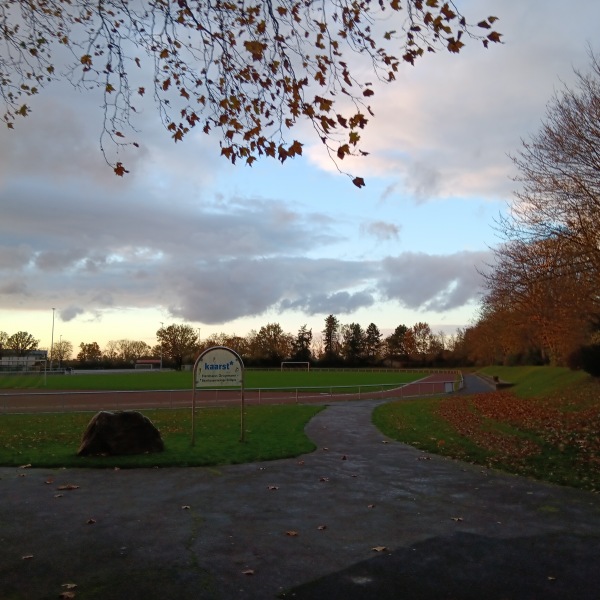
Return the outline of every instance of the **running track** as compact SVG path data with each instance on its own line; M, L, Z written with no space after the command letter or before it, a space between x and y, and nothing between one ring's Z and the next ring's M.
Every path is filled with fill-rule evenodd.
M191 390L143 391L71 391L37 392L15 390L0 392L0 414L15 413L57 412L142 409L157 408L187 408L192 406L193 395ZM436 373L404 386L383 391L374 391L374 387L364 388L359 393L345 394L323 393L304 390L246 390L244 394L245 405L271 404L320 403L365 399L402 398L437 395L445 393L446 384L453 382L454 373ZM223 390L198 390L195 396L196 408L205 408L240 404L241 397L239 391Z

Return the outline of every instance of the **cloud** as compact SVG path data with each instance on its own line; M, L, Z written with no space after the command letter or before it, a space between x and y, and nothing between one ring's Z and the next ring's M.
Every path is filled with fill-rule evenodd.
M482 290L482 279L479 273L491 259L491 252L464 252L438 256L407 252L400 256L386 258L381 265L384 273L379 283L379 290L386 299L396 300L404 306L414 309L442 312L477 301Z
M394 224L381 221L376 221L361 225L361 231L375 238L380 241L387 241L396 239L399 237L400 227Z
M491 44L487 50L470 40L459 54L439 52L420 59L414 68L402 64L394 83L374 85L375 95L369 100L375 115L361 134L361 148L369 152L369 157L344 159L344 171L364 175L367 183L375 177L392 180L383 191L382 199L410 197L421 203L430 199L455 197L501 199L510 197L514 187L512 180L515 170L508 156L520 147L521 140L539 129L548 102L561 81L574 81L573 67L586 68L589 63L585 41L595 43L600 15L600 5L578 0L573 4L553 0L540 4L509 0L499 3L495 0L470 0L461 3L460 9L467 17L497 15L500 19L494 24L503 34L503 45ZM306 150L311 162L323 170L332 172L336 169L325 150L316 143Z
M82 307L71 305L59 311L60 319L65 322L68 322L74 319L80 315L85 314L86 310Z
M280 307L283 310L299 310L308 315L323 314L350 314L361 308L367 308L372 306L376 300L373 295L367 291L363 291L352 293L345 291L342 291L331 294L311 294L292 302L287 300L282 301Z

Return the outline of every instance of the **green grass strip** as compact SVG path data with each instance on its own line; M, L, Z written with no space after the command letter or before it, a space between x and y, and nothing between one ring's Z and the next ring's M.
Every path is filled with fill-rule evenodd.
M41 414L35 415L1 415L0 420L0 466L20 466L29 464L33 467L87 467L112 468L209 466L271 460L296 456L315 450L315 445L303 434L306 423L324 407L295 405L291 406L256 406L247 408L245 418L246 442L240 442L240 408L199 409L196 414L196 444L191 447L191 409L142 411L160 431L165 445L165 452L131 456L103 457L78 457L76 453L83 433L91 418L90 413Z

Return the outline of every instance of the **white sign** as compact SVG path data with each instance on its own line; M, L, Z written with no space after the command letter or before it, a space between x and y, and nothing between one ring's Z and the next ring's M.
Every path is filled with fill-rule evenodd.
M224 347L215 347L205 351L197 360L196 371L196 387L207 387L240 386L243 384L243 365L240 357L233 351Z

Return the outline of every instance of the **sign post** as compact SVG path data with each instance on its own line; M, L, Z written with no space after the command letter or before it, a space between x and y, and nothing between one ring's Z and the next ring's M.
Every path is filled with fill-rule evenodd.
M196 360L193 371L192 425L191 446L195 445L195 407L196 388L211 388L240 386L241 404L241 430L240 441L245 441L244 411L244 367L242 359L235 351L223 346L214 346L202 352Z

